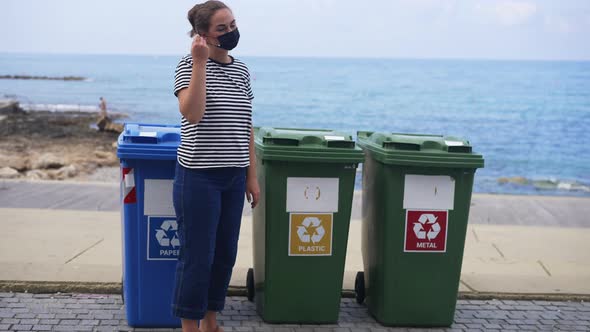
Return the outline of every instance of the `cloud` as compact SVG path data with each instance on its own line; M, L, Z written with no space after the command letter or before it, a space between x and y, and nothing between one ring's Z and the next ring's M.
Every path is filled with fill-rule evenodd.
M544 21L545 26L551 31L555 31L561 33L569 33L573 31L574 27L565 17L556 15L546 15Z
M536 4L524 1L502 1L493 3L487 2L476 4L476 11L483 15L490 20L503 26L513 26L525 24L536 14L538 9Z
M554 12L545 14L543 19L544 27L550 32L554 32L564 34L578 33L586 38L590 30L590 12L582 12Z

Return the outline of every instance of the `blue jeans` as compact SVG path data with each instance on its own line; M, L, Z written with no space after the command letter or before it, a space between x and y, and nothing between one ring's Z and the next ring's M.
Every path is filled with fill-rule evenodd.
M183 167L177 163L173 189L173 201L178 223L178 232L180 243L179 258L177 264L172 310L174 315L181 318L196 320L202 319L207 311L220 311L224 309L226 295L237 253L237 246L245 194L246 168L231 167L223 168L193 169Z

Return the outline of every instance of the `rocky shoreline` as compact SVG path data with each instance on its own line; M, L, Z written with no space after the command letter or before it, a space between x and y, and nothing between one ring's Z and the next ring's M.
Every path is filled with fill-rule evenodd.
M46 76L41 76L19 75L0 75L0 79L13 79L34 80L53 80L74 81L82 81L86 79L87 78L76 76L52 77Z
M116 141L122 126L114 122L109 131L99 131L95 125L99 119L98 113L79 112L24 111L19 107L18 102L10 100L0 100L0 178L36 180L50 180L83 179L95 173L105 173L96 171L104 167L109 175L120 164L116 155ZM112 119L122 115L111 115Z

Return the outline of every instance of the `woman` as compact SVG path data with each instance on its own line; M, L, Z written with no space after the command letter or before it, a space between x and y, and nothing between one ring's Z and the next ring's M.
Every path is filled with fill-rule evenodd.
M174 185L173 199L179 227L178 232L181 245L176 271L175 287L172 308L174 314L182 319L182 331L223 331L217 324L216 313L224 308L226 294L237 252L237 245L245 193L253 209L258 202L260 191L256 176L253 142L252 119L252 93L249 73L245 64L229 55L228 51L238 45L239 33L232 11L221 1L207 1L192 8L188 13L193 40L190 54L181 59L176 69L174 93L178 98L180 111L182 115L181 134Z

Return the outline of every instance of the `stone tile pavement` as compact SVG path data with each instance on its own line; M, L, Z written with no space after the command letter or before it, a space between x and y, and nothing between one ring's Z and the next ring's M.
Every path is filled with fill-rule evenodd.
M369 315L365 306L356 304L355 300L348 298L342 299L339 323L331 325L282 325L264 323L256 313L254 305L243 297L229 297L226 305L226 309L218 318L226 331L318 332L391 331L501 331L508 330L531 331L590 331L590 302L523 301L503 300L458 300L454 324L449 328L444 329L406 328L387 328L380 325ZM158 329L132 328L127 325L123 303L119 295L65 294L0 293L0 331L179 331L179 329Z

